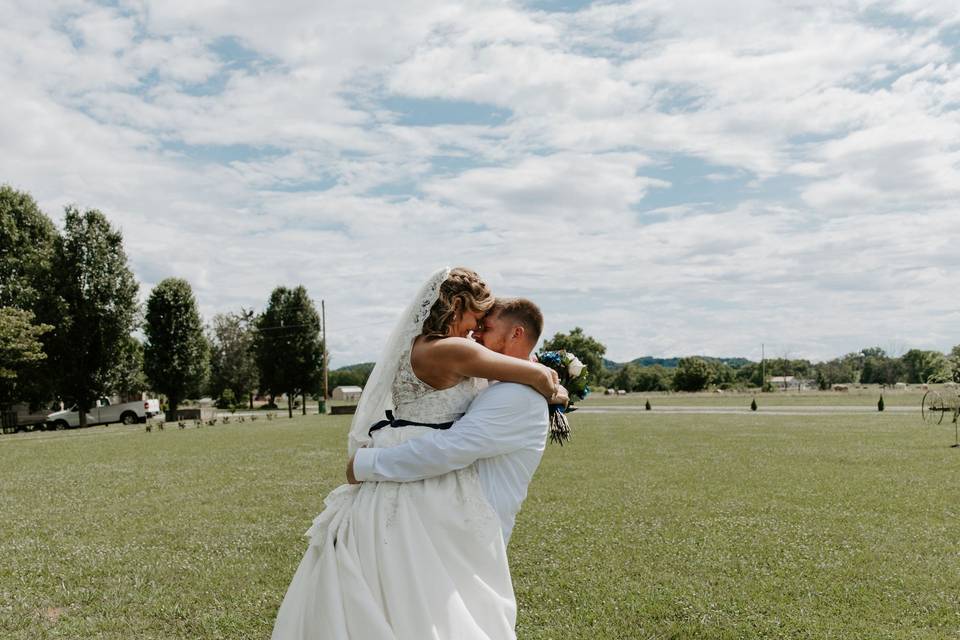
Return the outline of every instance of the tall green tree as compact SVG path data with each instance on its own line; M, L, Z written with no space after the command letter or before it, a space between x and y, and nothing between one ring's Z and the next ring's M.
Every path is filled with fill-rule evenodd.
M213 319L210 333L211 353L211 365L210 392L213 397L220 398L226 389L230 389L237 402L242 398L247 398L252 409L252 392L257 385L258 375L254 350L255 318L252 310L241 309L241 311L215 315Z
M937 351L915 349L911 349L904 354L901 359L904 365L909 383L944 382L951 379L950 365L945 355Z
M711 371L710 378L708 384L712 384L722 389L726 389L732 387L736 379L736 371L730 366L719 360L708 360Z
M612 386L617 389L622 389L628 391L633 391L637 385L638 369L634 364L627 363L617 371L612 380Z
M51 325L35 324L33 312L13 307L0 307L0 408L6 408L23 398L21 391L24 372L47 358L40 338L52 329Z
M153 388L167 396L168 404L168 420L176 419L177 406L186 398L199 395L208 373L209 356L207 342L203 332L203 326L191 286L185 279L167 278L155 286L148 299L144 330L146 341L144 348L144 367L147 378Z
M144 371L144 346L136 337L129 335L122 345L121 356L112 385L113 390L119 395L129 397L136 396L147 390L149 386Z
M649 367L640 367L637 373L634 391L666 391L670 390L672 382L672 373L661 365L654 365Z
M815 364L815 374L818 387L823 390L829 389L835 384L846 384L856 382L859 373L855 367L856 361L851 358L845 357Z
M320 318L304 287L295 288L277 287L271 294L266 310L257 318L256 325L255 351L261 390L274 395L286 394L288 401L288 415L292 416L292 398L300 394L303 400L302 411L306 413L306 394L315 392L320 387L323 359L323 344L320 334Z
M863 356L863 365L860 374L860 382L864 384L879 384L892 385L906 377L903 364L900 359L889 357L883 349L879 347L861 349Z
M702 358L696 357L686 357L679 360L673 379L673 385L675 390L682 391L699 391L705 389L710 382L713 375L713 369L710 364Z
M603 357L606 352L606 347L597 340L585 334L581 327L576 327L567 334L557 332L551 339L545 341L543 349L548 351L559 350L565 350L577 356L587 367L588 376L591 383L596 383L602 379L603 373Z
M80 426L86 426L86 414L99 396L109 394L122 358L124 344L136 324L138 284L128 266L121 233L113 228L103 214L95 209L82 212L69 205L66 209L63 236L56 238L53 265L54 284L58 295L61 317L54 330L52 359L57 370L62 395L78 404Z
M31 327L24 329L40 339L42 353L50 354L53 335L52 329L59 319L55 287L53 286L52 267L57 232L51 219L42 212L29 194L17 191L3 184L0 188L0 306L17 308L32 313ZM45 357L18 368L15 401L29 401L32 405L51 399L55 392L54 375L50 359ZM41 326L47 326L48 330L36 332Z
M4 184L0 189L0 307L16 307L36 313L44 298L49 297L52 263L57 233L51 220L42 212L29 194L17 191Z
M953 347L948 355L948 360L952 381L960 383L960 344Z

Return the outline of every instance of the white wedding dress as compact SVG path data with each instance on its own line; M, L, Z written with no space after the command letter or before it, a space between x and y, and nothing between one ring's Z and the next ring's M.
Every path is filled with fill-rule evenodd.
M329 639L334 640L497 640L515 638L516 606L500 524L494 511L483 494L474 465L455 472L417 482L399 483L386 482L339 486L327 496L324 509L307 533L311 541L281 605L272 636L273 640ZM395 419L434 424L448 422L461 417L480 388L472 378L448 389L435 390L418 379L412 371L409 346L403 352L391 386ZM429 432L430 427L418 426L386 427L373 432L372 447L391 447Z

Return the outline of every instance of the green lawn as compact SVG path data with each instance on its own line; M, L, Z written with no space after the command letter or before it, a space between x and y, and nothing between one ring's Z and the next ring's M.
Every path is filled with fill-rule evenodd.
M960 449L950 449L952 427L925 427L913 413L845 416L679 415L576 414L573 443L548 449L516 527L510 553L520 609L519 638L960 638ZM148 433L141 427L96 427L80 431L0 436L0 638L268 638L275 612L306 543L301 536L319 510L325 493L342 481L347 417L310 417Z
M600 394L592 394L584 401L584 406L611 406L642 405L648 398L653 406L676 406L749 407L751 399L756 398L759 406L876 406L882 390L874 384L864 389L853 388L846 392L820 391L756 393L727 391L723 393L703 392L693 393L671 392L635 392L620 396L608 396ZM904 391L888 390L882 391L885 403L889 407L900 406L915 407L919 413L924 391L917 387ZM946 401L957 398L957 389L944 389L941 384L936 387Z

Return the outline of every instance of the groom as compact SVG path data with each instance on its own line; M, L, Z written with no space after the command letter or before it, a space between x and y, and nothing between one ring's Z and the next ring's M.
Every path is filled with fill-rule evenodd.
M476 463L484 494L499 517L505 544L509 542L516 516L527 493L527 488L543 454L548 428L547 403L541 395L526 385L498 381L480 393L472 402L466 414L446 430L438 429L394 447L359 449L347 465L347 478L353 484L368 481L408 482L444 474ZM497 353L528 360L539 339L543 326L543 317L538 307L528 299L499 299L482 321L482 326L473 334L476 341Z

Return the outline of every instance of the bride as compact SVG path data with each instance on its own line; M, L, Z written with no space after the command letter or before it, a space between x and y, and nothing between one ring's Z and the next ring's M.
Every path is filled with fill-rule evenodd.
M307 532L310 542L277 615L272 640L319 638L334 640L495 640L515 638L516 607L499 520L483 494L475 466L441 476L408 483L381 482L339 486L326 497L325 508ZM348 447L350 456L361 446L390 447L438 428L447 428L464 413L485 379L525 383L549 398L558 390L556 373L542 365L497 354L467 338L495 301L487 285L472 270L457 268L434 272L401 317L367 383L351 426Z

